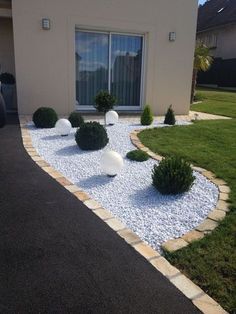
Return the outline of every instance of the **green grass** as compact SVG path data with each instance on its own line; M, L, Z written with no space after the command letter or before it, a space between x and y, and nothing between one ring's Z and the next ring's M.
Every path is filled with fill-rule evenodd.
M138 135L143 144L155 152L165 156L178 155L195 164L212 171L220 178L224 179L228 184L232 191L230 197L231 207L231 211L216 230L202 240L196 242L181 250L171 254L165 254L169 261L180 269L207 293L220 303L225 309L231 313L236 313L236 289L235 285L236 281L236 120L199 121L190 126L177 126L170 128L162 128L145 130ZM225 103L224 97L218 102ZM225 95L223 93L218 96Z
M196 94L197 98L202 99L202 103L192 105L191 110L195 111L199 111L209 113L220 115L227 116L234 118L236 118L236 92L220 91L221 90L199 88Z

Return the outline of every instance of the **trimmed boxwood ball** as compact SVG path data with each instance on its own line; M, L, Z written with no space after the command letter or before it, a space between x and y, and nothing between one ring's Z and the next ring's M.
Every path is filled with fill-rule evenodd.
M58 117L54 109L47 107L41 107L35 111L33 115L33 121L36 127L39 128L53 128L55 125L58 119Z
M107 91L103 90L102 90L96 95L95 100L95 104L94 106L97 111L100 112L106 113L107 112L110 110L112 110L115 105L117 101L116 97L115 97Z
M141 124L145 126L150 125L152 124L153 120L153 114L150 106L148 105L146 105L143 112L141 116Z
M145 152L141 150L133 150L129 152L126 155L127 158L134 161L141 162L147 161L149 159L149 155Z
M189 163L179 157L174 156L172 157L168 157L162 160L159 164L159 166L155 165L153 169L152 176L153 184L156 189L162 194L174 194L174 195L182 193L189 191L192 186L195 179L193 175L193 171Z
M79 147L83 150L97 150L101 149L105 147L109 141L106 130L100 123L96 122L88 122L83 124L82 124L80 128L77 131L75 135L75 140Z
M72 112L69 116L68 120L69 120L73 128L78 127L79 127L84 123L84 119L80 113L76 111Z

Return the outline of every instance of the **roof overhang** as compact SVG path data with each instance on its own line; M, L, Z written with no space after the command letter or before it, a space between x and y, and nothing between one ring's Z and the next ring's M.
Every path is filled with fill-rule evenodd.
M197 34L199 34L207 32L216 30L226 27L236 25L236 21L234 22L227 23L225 24L219 25L204 29L204 30L197 31Z

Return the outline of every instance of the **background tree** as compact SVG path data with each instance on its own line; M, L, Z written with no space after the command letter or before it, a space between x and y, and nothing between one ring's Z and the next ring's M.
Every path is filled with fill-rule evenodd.
M193 103L194 99L196 86L197 78L198 71L204 71L204 72L208 71L211 66L212 62L213 64L213 59L209 54L210 49L208 47L201 43L202 44L197 44L196 49L195 47L194 62L193 73L192 82L191 99L191 103Z

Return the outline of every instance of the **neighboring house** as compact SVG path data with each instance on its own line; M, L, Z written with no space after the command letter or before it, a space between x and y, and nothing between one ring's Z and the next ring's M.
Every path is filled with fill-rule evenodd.
M210 71L199 74L198 83L201 84L209 84L224 87L236 87L236 0L209 0L204 5L199 7L197 34L197 40L207 45L210 49L211 54L215 60Z
M171 103L177 114L187 114L189 110L193 58L196 29L198 0L65 0L0 0L0 62L2 71L8 71L16 75L18 100L18 110L20 114L32 114L39 106L51 106L60 114L67 114L73 110L94 110L93 105L95 94L102 89L107 89L118 98L118 110L129 111L140 111L147 102L151 105L155 114L164 114Z

